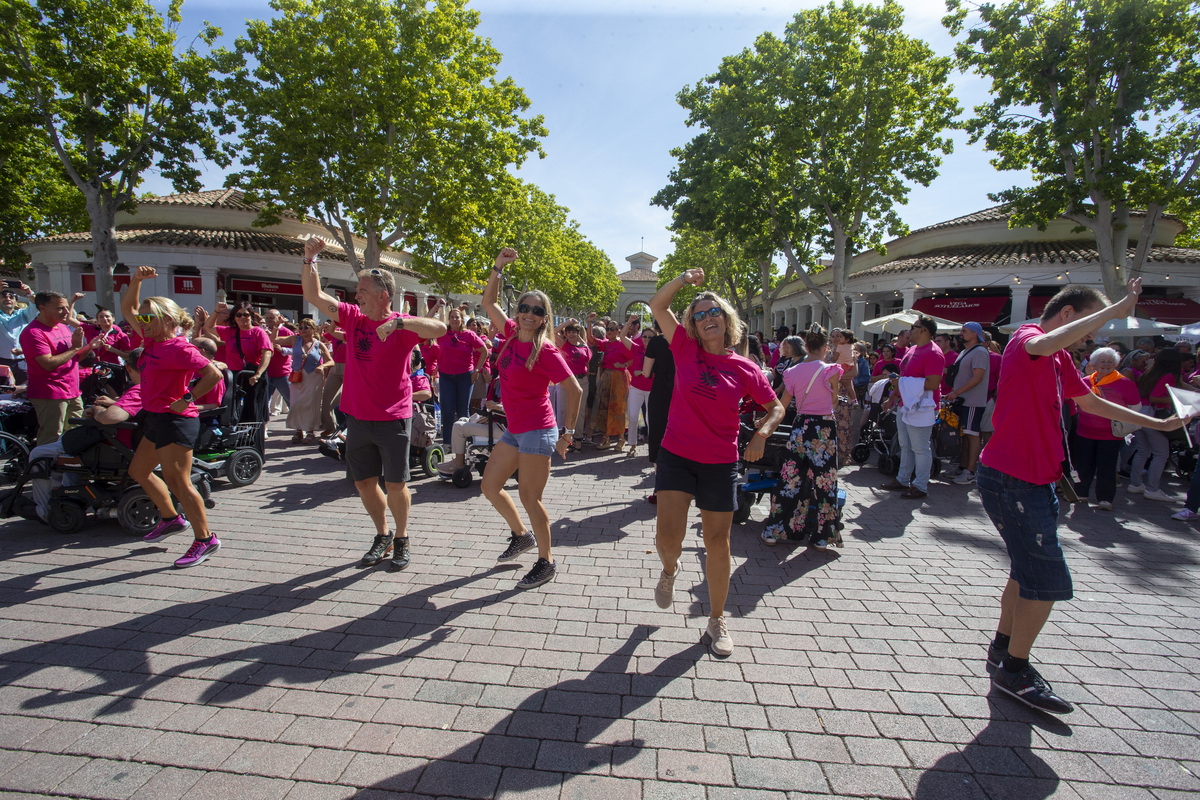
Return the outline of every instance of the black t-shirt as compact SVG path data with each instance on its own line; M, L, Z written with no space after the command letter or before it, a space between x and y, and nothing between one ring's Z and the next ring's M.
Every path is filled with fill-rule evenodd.
M657 394L664 392L669 395L673 389L675 374L674 358L667 337L660 335L654 337L647 346L645 357L653 359L652 374L655 378L651 394Z

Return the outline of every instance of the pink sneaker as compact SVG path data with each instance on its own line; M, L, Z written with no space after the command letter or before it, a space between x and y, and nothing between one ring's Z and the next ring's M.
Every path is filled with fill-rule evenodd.
M148 542L153 542L171 535L185 531L190 530L190 525L183 515L178 515L173 519L161 521L154 529L143 537L143 541Z
M201 540L194 540L185 555L174 562L174 567L181 568L193 566L203 562L210 555L220 548L222 542L213 534L209 539Z

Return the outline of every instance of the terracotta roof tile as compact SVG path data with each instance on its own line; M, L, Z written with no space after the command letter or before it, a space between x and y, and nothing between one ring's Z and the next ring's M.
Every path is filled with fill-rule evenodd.
M950 228L973 224L1007 220L1010 215L1005 205L998 205L953 219L941 222L912 231L909 236L928 231Z
M617 275L618 280L627 281L648 281L657 282L658 278L658 274L651 269L636 268Z
M1100 260L1097 250L1086 242L1068 241L1064 242L1023 242L943 248L903 258L862 271L853 273L853 277L892 274L930 269L939 270L972 268L1005 264L1062 264L1094 262ZM1149 261L1166 262L1200 263L1200 250L1164 246L1151 248L1147 256ZM1135 252L1131 247L1128 251L1130 258Z
M162 196L154 196L137 199L138 205L176 205L231 209L258 213L263 207L263 203L250 203L246 201L244 191L233 188L221 189ZM296 213L284 210L283 216L297 218Z

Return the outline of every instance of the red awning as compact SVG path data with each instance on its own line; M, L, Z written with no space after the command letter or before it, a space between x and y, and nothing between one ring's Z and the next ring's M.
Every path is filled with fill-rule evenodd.
M981 297L962 297L922 298L915 301L913 305L914 310L942 319L959 323L975 321L985 326L994 324L1009 298L1005 296L983 296Z
M1180 298L1143 297L1137 302L1137 311L1161 323L1173 325L1189 325L1200 321L1200 304L1190 299Z

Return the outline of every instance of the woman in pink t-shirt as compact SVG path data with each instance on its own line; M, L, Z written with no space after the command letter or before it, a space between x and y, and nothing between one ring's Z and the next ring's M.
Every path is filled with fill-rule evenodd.
M601 367L597 374L596 395L592 402L592 427L603 432L602 440L597 444L597 449L606 449L612 446L612 440L616 439L615 453L624 449L622 438L626 424L628 393L628 368L633 359L633 349L623 344L622 339L627 339L637 321L635 317L627 321L624 326L611 319L604 319L606 337L603 341L589 337L589 343L592 349L603 353ZM596 315L593 311L588 318L589 325Z
M1096 486L1097 508L1111 512L1117 484L1117 469L1119 453L1124 443L1124 437L1113 436L1111 420L1080 410L1075 431L1070 443L1073 463L1080 479L1075 488L1080 498L1087 499L1094 478ZM1095 350L1089 359L1089 365L1094 371L1084 379L1091 392L1110 402L1140 411L1141 405L1136 383L1117 372L1119 357L1115 350L1105 347Z
M761 537L765 544L773 545L782 540L806 542L818 550L841 545L841 538L836 528L838 517L837 497L838 433L834 414L844 369L842 364L825 362L830 340L818 325L804 336L808 358L784 372L784 391L781 400L785 407L795 401L796 411L780 476L780 490L772 498L771 511Z
M565 415L565 396L559 384L551 387L551 397L559 425L573 428L576 432L573 443L574 452L581 452L584 427L589 397L588 367L593 353L585 342L583 329L578 320L571 318L560 324L555 330L555 341L581 389L581 400L578 414L574 420L566 420Z
M1171 502L1175 499L1160 488L1161 477L1169 459L1170 443L1165 433L1144 427L1134 432L1135 448L1127 491L1133 494L1142 494L1148 499L1164 502ZM1137 381L1139 395L1142 402L1142 413L1161 418L1170 417L1172 403L1166 387L1180 385L1182 356L1176 348L1164 348L1158 352L1148 369Z
M528 290L518 299L515 319L509 319L497 302L504 268L517 259L517 250L505 247L496 259L483 294L483 304L494 326L503 330L505 343L498 347L496 363L507 428L489 457L482 480L482 491L508 524L511 532L508 548L497 559L502 562L514 560L536 546L539 556L530 571L516 584L519 589L533 588L552 580L557 570L552 554L549 518L542 501L554 451L564 458L575 433L571 427L560 433L548 395L549 385L562 384L566 397L566 419L577 418L582 392L562 355L553 342L553 312L548 297L540 291ZM519 494L534 533L530 534L504 485L516 470L520 469Z
M192 450L201 428L193 396L206 396L222 379L222 373L185 337L195 321L173 301L162 296L139 300L140 282L157 277L155 268L142 265L134 274L122 299L121 308L124 317L144 339L141 369L142 406L147 413L141 428L143 436L128 470L154 503L163 520L143 539L149 543L192 528L194 540L186 554L175 562L176 567L188 567L201 563L221 546L220 541L209 529L203 501L191 482ZM176 510L172 496L179 499L187 518ZM188 386L195 375L201 376L192 389ZM177 328L184 330L185 336L175 336ZM153 473L161 465L162 479Z
M706 635L715 656L727 657L734 648L723 613L730 580L730 532L737 500L739 405L746 395L768 410L745 449L743 459L750 463L762 459L765 441L782 420L784 409L757 363L732 351L745 335L745 326L727 300L710 292L700 292L684 312L682 321L670 310L671 301L684 285L700 286L705 278L703 270L693 269L664 284L648 303L664 337L668 340L675 363L675 382L666 429L656 460L655 493L657 500L657 550L663 568L654 593L659 608L668 609L672 607L674 582L678 576L689 511L693 499L700 512L706 557L705 568L710 604L710 615Z

